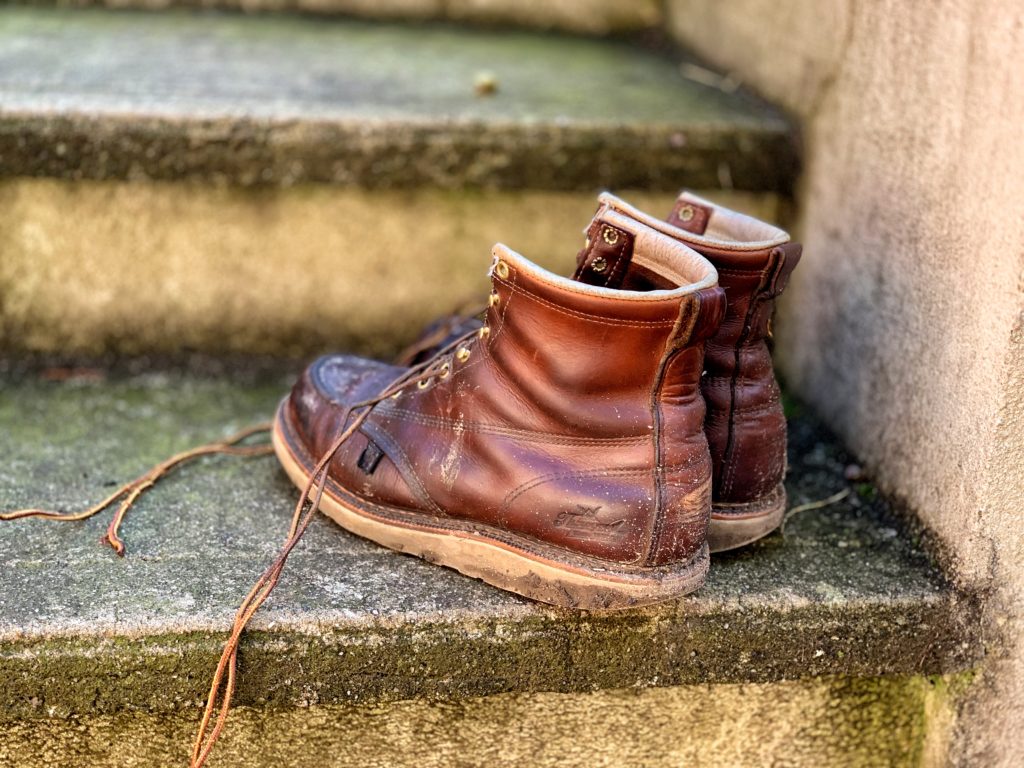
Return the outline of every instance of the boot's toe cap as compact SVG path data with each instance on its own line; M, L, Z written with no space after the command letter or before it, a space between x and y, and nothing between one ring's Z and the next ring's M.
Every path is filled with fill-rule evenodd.
M312 454L324 451L344 427L341 422L348 407L376 396L405 370L382 362L346 355L331 355L320 358L307 367L293 389L288 402L292 424Z

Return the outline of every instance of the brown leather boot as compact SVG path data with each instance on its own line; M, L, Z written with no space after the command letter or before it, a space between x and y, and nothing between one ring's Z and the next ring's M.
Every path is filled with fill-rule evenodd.
M291 478L299 487L324 486L318 507L345 528L394 549L411 553L539 601L582 608L619 608L665 600L699 588L709 565L706 532L711 497L711 462L703 429L704 405L699 386L706 338L716 332L726 307L713 265L680 242L606 206L590 227L612 258L605 266L610 281L628 263L632 277L628 288L608 288L578 272L574 280L553 275L500 244L493 249L492 290L484 323L412 369L349 356L325 356L310 366L276 413L274 450ZM587 266L591 273L602 268L591 258ZM326 467L326 481L317 478L317 467Z
M708 409L705 426L714 466L713 509L708 536L711 552L733 549L765 536L781 524L785 511L786 423L766 341L776 297L782 292L801 255L801 245L789 242L789 235L780 229L683 191L665 222L651 217L610 194L601 195L599 212L612 209L688 245L709 259L717 269L728 300L726 316L717 334L709 341L702 387ZM586 246L579 256L578 279L613 287L628 287L636 270L597 237L590 227ZM475 317L454 316L436 321L400 359L406 365L432 353L439 344L480 324Z
M737 548L767 535L780 525L785 514L786 421L767 343L775 299L781 294L803 251L782 229L710 202L685 191L678 198L666 222L653 218L607 193L599 198L601 206L642 222L698 251L715 265L727 297L727 313L717 333L708 341L702 389L707 405L705 428L712 456L714 474L712 514L708 537L712 553Z

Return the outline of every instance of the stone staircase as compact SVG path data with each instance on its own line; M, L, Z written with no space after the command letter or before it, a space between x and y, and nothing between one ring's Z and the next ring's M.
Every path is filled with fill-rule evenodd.
M490 243L499 239L557 269L570 264L597 190L608 186L657 211L684 185L767 218L784 219L795 170L794 130L776 111L688 62L622 42L515 32L303 18L160 11L2 9L0 27L0 507L81 508L170 453L268 418L299 367L285 359L343 346L386 355L431 315L483 295ZM794 514L780 534L716 561L706 587L680 603L614 614L566 612L539 606L456 574L357 540L323 519L314 524L242 645L239 705L211 764L247 766L941 765L955 700L981 654L974 600L950 588L870 484L843 479L849 457L798 403L791 403L790 494L794 506L850 491L840 502ZM183 764L232 612L283 539L296 494L272 459L223 459L190 465L151 491L127 519L125 559L96 543L107 519L68 524L34 520L0 524L0 766Z
M686 79L677 61L621 43L526 33L238 15L6 9L0 12L0 304L0 347L14 353L135 354L181 350L299 355L338 345L383 354L441 309L476 301L485 289L490 246L498 240L564 271L579 247L580 233L602 188L644 190L629 197L666 214L679 187L726 191L729 201L775 219L794 172L792 130L776 111L746 96ZM493 96L477 96L474 84L488 72L497 83Z
M740 553L716 557L707 586L681 603L621 613L591 614L548 609L427 563L381 549L318 520L292 558L286 576L243 644L239 709L225 738L221 765L319 765L325 750L335 754L333 765L510 765L528 756L539 765L759 765L768 756L797 764L914 765L934 734L931 729L977 653L971 604L950 590L889 515L887 505L865 485L834 506L793 515L782 533ZM286 529L296 493L272 459L222 458L182 470L149 493L128 519L124 560L98 544L106 519L70 524L31 520L0 526L5 563L0 609L0 764L163 765L184 761L205 689L236 604L274 555ZM251 371L123 374L84 369L11 369L5 373L0 411L4 464L0 490L5 506L85 507L114 483L185 447L266 418L288 386L287 378ZM847 457L809 415L797 411L792 420L790 494L796 505L844 490Z

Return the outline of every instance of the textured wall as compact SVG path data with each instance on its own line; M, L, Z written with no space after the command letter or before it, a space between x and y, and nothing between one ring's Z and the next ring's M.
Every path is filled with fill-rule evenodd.
M671 28L683 43L796 113L803 121L806 156L798 229L806 244L805 258L788 291L779 324L779 359L784 375L830 421L873 470L882 486L914 509L946 550L952 570L965 587L991 591L988 612L993 641L989 663L962 720L958 760L971 765L1010 765L1024 725L1024 545L1020 518L1024 505L1024 221L1024 142L1024 7L1016 0L984 0L975 3L830 0L781 4L767 0L673 0L669 3Z

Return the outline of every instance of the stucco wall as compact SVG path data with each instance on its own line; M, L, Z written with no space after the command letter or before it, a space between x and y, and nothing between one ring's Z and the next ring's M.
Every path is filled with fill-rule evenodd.
M877 0L808 0L781 4L770 0L670 0L669 25L682 43L791 110L803 123L806 165L799 195L799 230L806 252L783 304L777 330L779 364L787 381L812 402L868 464L882 486L917 513L945 551L957 579L968 588L990 592L988 615L993 638L991 655L973 697L960 718L956 762L972 765L1015 765L1024 721L1024 542L1021 531L1024 488L1024 141L1024 6L1017 0L913 3Z

